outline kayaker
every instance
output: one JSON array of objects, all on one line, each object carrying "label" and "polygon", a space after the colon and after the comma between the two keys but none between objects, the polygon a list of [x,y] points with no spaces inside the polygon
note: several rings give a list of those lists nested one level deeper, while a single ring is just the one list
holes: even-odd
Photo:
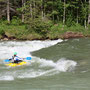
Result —
[{"label": "kayaker", "polygon": [[14,55],[12,56],[13,57],[8,60],[13,60],[13,63],[17,63],[22,61],[23,59],[17,56],[17,52],[14,52]]}]

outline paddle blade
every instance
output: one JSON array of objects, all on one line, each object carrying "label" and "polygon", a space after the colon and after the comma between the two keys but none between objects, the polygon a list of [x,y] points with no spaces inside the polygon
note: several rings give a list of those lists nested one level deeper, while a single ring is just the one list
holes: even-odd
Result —
[{"label": "paddle blade", "polygon": [[31,60],[33,58],[29,57],[26,57],[26,60]]},{"label": "paddle blade", "polygon": [[11,60],[7,59],[5,60],[3,61],[5,62],[9,62]]}]

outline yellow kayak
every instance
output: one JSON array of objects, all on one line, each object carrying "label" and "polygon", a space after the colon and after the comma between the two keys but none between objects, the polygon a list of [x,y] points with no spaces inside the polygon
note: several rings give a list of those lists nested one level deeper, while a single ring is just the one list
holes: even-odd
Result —
[{"label": "yellow kayak", "polygon": [[18,63],[14,63],[4,64],[7,66],[16,67],[14,66],[19,66],[27,64],[27,62],[23,61]]}]

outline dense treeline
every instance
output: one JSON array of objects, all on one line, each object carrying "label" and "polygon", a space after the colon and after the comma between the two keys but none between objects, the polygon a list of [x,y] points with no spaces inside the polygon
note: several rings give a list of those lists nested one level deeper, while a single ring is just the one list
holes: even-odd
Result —
[{"label": "dense treeline", "polygon": [[[25,27],[22,29],[24,29],[23,31],[28,33],[37,33],[43,37],[52,37],[54,34],[55,38],[56,37],[60,34],[57,33],[69,31],[65,29],[67,28],[72,31],[76,26],[76,30],[74,31],[80,31],[80,33],[82,29],[82,32],[85,28],[87,30],[89,29],[90,21],[90,0],[57,0],[0,0],[0,17],[1,21],[0,21],[2,26],[1,27],[3,26],[2,23],[10,26],[11,25],[16,25],[16,27],[20,26]],[[55,36],[55,33],[58,34],[58,35]],[[14,30],[15,34],[17,33]],[[56,33],[55,31],[56,29]],[[24,31],[25,30],[27,31]]]}]

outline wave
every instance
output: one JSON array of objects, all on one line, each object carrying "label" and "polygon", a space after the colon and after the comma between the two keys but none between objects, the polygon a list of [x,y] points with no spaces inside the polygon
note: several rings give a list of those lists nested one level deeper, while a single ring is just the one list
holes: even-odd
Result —
[{"label": "wave", "polygon": [[44,41],[20,41],[22,42],[18,41],[10,41],[0,42],[0,55],[3,57],[0,57],[0,60],[6,59],[11,57],[12,56],[14,52],[18,52],[18,56],[23,57],[23,58],[29,56],[31,56],[30,52],[31,52],[42,49],[43,48],[49,47],[63,41],[64,40],[59,39],[57,40],[50,40],[46,41],[48,40]]},{"label": "wave", "polygon": [[0,60],[4,61],[2,60],[6,59],[11,57],[9,56],[12,56],[13,52],[18,52],[18,56],[23,57],[23,58],[26,57],[30,56],[32,57],[32,60],[30,61],[28,61],[28,63],[27,67],[18,67],[12,68],[8,67],[8,68],[3,65],[2,68],[3,66],[2,70],[3,69],[1,73],[0,71],[0,80],[4,80],[9,81],[15,80],[15,78],[36,78],[42,76],[48,76],[58,74],[62,72],[72,71],[76,68],[74,67],[78,64],[76,62],[72,60],[68,60],[64,58],[60,58],[57,62],[55,62],[52,60],[48,60],[36,57],[31,56],[30,51],[31,52],[42,49],[43,48],[49,47],[63,41],[64,40],[60,40],[60,39],[58,40],[54,40],[50,41],[52,40],[46,41],[24,41],[18,42],[20,41],[15,42],[17,41],[12,41],[0,42],[0,53],[2,57],[0,57]]},{"label": "wave", "polygon": [[78,64],[74,61],[65,59],[65,58],[60,59],[56,62],[52,61],[53,60],[48,60],[35,57],[34,57],[32,61],[30,62],[29,67],[25,68],[27,69],[23,68],[22,70],[22,68],[17,70],[16,68],[14,71],[7,71],[1,75],[0,76],[0,80],[11,80],[9,81],[16,79],[14,78],[19,78],[17,79],[22,78],[36,78],[42,76],[50,76],[61,73],[62,72],[72,71],[76,68],[74,67]]}]

